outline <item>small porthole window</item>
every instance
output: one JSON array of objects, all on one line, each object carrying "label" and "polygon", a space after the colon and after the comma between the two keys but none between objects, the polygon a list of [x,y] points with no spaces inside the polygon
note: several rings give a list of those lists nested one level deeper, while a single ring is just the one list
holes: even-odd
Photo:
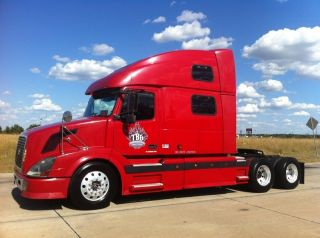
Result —
[{"label": "small porthole window", "polygon": [[216,105],[214,97],[209,96],[197,95],[192,95],[192,111],[194,114],[213,115],[215,114],[216,110]]},{"label": "small porthole window", "polygon": [[213,81],[213,71],[211,67],[210,66],[200,65],[193,65],[192,68],[192,78],[195,80],[197,80],[209,82]]}]

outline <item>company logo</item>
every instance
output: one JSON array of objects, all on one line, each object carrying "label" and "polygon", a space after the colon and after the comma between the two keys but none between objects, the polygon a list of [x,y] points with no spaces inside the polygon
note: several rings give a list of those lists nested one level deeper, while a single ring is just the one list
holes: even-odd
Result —
[{"label": "company logo", "polygon": [[133,149],[138,149],[144,146],[145,146],[145,141],[147,140],[148,136],[144,129],[141,127],[139,123],[137,123],[133,126],[135,127],[130,128],[128,136],[129,144],[129,146],[135,148]]}]

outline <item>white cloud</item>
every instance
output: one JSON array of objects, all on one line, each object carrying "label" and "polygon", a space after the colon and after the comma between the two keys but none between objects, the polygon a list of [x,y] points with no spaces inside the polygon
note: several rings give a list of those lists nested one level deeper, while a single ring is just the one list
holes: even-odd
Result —
[{"label": "white cloud", "polygon": [[273,98],[272,98],[271,102],[271,106],[277,108],[290,108],[288,107],[292,106],[292,102],[290,100],[287,96],[279,96],[281,97]]},{"label": "white cloud", "polygon": [[47,98],[49,97],[49,95],[39,94],[41,93],[37,93],[29,95],[29,97],[38,99]]},{"label": "white cloud", "polygon": [[51,99],[49,98],[38,98],[34,100],[32,106],[28,109],[32,110],[36,110],[51,111],[59,111],[63,109],[58,105],[53,103]]},{"label": "white cloud", "polygon": [[94,44],[92,47],[92,53],[95,55],[101,56],[114,52],[114,48],[106,44],[102,43],[103,44]]},{"label": "white cloud", "polygon": [[66,57],[62,57],[58,55],[54,55],[53,58],[55,60],[59,62],[65,63],[70,61],[70,58]]},{"label": "white cloud", "polygon": [[247,82],[245,82],[240,84],[239,84],[237,88],[237,96],[240,98],[255,98],[264,97],[258,93],[254,87]]},{"label": "white cloud", "polygon": [[245,46],[243,50],[243,54],[245,57],[256,58],[266,60],[301,60],[319,60],[320,56],[320,52],[314,51],[320,47],[320,27],[309,28],[305,27],[302,27],[295,30],[287,29],[274,30],[270,31],[258,39],[255,43],[250,46]]},{"label": "white cloud", "polygon": [[72,108],[72,111],[74,118],[78,118],[82,117],[85,111],[87,105],[85,104],[87,103],[79,103],[76,107]]},{"label": "white cloud", "polygon": [[210,33],[210,29],[208,28],[202,28],[202,27],[200,23],[201,22],[195,21],[191,23],[185,23],[182,25],[170,26],[166,28],[165,29],[165,30],[159,33],[154,33],[153,38],[153,40],[159,43],[171,41],[183,41],[188,40],[193,38],[202,37],[208,36]]},{"label": "white cloud", "polygon": [[292,71],[299,75],[311,78],[320,79],[320,27],[318,26],[311,28],[307,27],[303,27],[296,29],[289,29],[285,28],[283,29],[270,31],[262,36],[251,45],[250,46],[246,45],[243,49],[243,56],[249,58],[254,58],[260,61],[260,62],[253,65],[253,68],[262,72],[266,76],[280,75],[284,74],[288,71]]},{"label": "white cloud", "polygon": [[30,69],[31,72],[35,74],[39,74],[41,72],[39,68],[35,67],[34,67]]},{"label": "white cloud", "polygon": [[299,112],[295,112],[291,115],[298,116],[310,116],[310,113],[309,113],[305,111],[297,111]]},{"label": "white cloud", "polygon": [[95,80],[106,76],[111,73],[115,70],[124,66],[127,64],[125,60],[115,55],[111,60],[105,60],[101,61],[85,59],[72,61],[65,64],[58,63],[50,68],[49,72],[49,76],[54,78],[59,79],[70,81],[81,80]]},{"label": "white cloud", "polygon": [[55,114],[50,114],[52,115],[49,115],[43,118],[41,118],[42,120],[42,124],[41,122],[42,126],[44,124],[50,123],[54,121],[58,121],[56,120],[61,118],[61,117],[60,113],[59,115]]},{"label": "white cloud", "polygon": [[207,16],[201,12],[194,12],[189,10],[185,10],[180,14],[182,15],[180,15],[176,18],[178,22],[194,22],[192,21],[202,20],[206,19]]},{"label": "white cloud", "polygon": [[151,22],[151,20],[150,19],[146,19],[143,23],[143,24],[147,24]]},{"label": "white cloud", "polygon": [[237,116],[237,118],[256,118],[256,115],[254,114],[250,114],[238,113]]},{"label": "white cloud", "polygon": [[252,68],[258,71],[261,71],[265,77],[269,77],[278,75],[282,75],[286,73],[287,71],[286,67],[282,66],[280,66],[276,63],[270,62],[263,62],[261,63],[257,63],[252,66]]},{"label": "white cloud", "polygon": [[282,85],[281,81],[270,79],[266,80],[264,80],[260,82],[256,83],[257,87],[258,87],[267,91],[275,91],[279,92],[283,90],[283,83]]},{"label": "white cloud", "polygon": [[[206,15],[201,12],[195,12],[188,10],[184,10],[177,18],[178,24],[174,26],[170,26],[166,27],[163,31],[158,33],[154,33],[152,38],[155,42],[160,43],[172,41],[176,41],[181,42],[181,49],[192,49],[207,50],[216,49],[227,48],[231,46],[234,38],[229,37],[225,37],[213,38],[209,37],[211,30],[207,27],[203,27],[199,21],[206,19]],[[152,21],[148,19],[143,23],[149,23]]]},{"label": "white cloud", "polygon": [[200,49],[205,50],[216,49],[227,48],[231,46],[232,44],[233,39],[229,37],[230,38],[223,37],[211,39],[210,37],[204,37],[206,38],[197,39],[193,39],[189,41],[184,41],[182,44],[182,48],[185,49]]},{"label": "white cloud", "polygon": [[79,50],[86,53],[90,53],[97,56],[101,56],[109,54],[113,52],[114,52],[114,48],[104,43],[100,43],[102,44],[94,44],[90,47],[83,46],[79,48]]},{"label": "white cloud", "polygon": [[305,103],[295,103],[290,100],[289,97],[285,96],[281,96],[279,97],[273,98],[269,101],[264,98],[260,98],[259,108],[283,109],[292,110],[298,110],[302,111],[309,110],[320,110],[320,105]]},{"label": "white cloud", "polygon": [[246,103],[257,104],[259,101],[255,98],[240,98],[236,101],[239,103]]},{"label": "white cloud", "polygon": [[156,23],[162,23],[166,22],[166,18],[164,16],[160,16],[156,18],[151,22]]},{"label": "white cloud", "polygon": [[239,114],[243,113],[245,114],[256,113],[260,112],[260,110],[256,104],[245,104],[247,105],[238,107],[238,113],[241,113]]},{"label": "white cloud", "polygon": [[267,108],[271,107],[271,103],[266,100],[265,98],[261,98],[260,100],[259,107],[262,108]]},{"label": "white cloud", "polygon": [[285,119],[281,121],[286,125],[292,125],[292,120],[288,119]]},{"label": "white cloud", "polygon": [[12,94],[11,93],[9,90],[8,90],[5,91],[1,94],[7,96]]},{"label": "white cloud", "polygon": [[[320,79],[320,63],[310,63],[296,62],[291,64],[290,68],[296,72],[297,74],[311,78]],[[319,49],[320,51],[320,46]]]},{"label": "white cloud", "polygon": [[177,2],[176,1],[172,1],[170,4],[170,7],[174,6]]},{"label": "white cloud", "polygon": [[154,23],[164,23],[166,22],[166,18],[164,16],[160,16],[154,19],[155,20],[147,19],[143,22],[143,24]]},{"label": "white cloud", "polygon": [[303,110],[307,110],[320,109],[320,105],[305,103],[296,103],[292,105],[291,108],[294,109]]},{"label": "white cloud", "polygon": [[[0,122],[2,122],[8,125],[9,124],[14,124],[13,121],[13,120],[17,119],[16,112],[17,114],[17,109],[12,107],[11,104],[4,101],[0,100]],[[4,129],[3,126],[2,129]]]},{"label": "white cloud", "polygon": [[80,108],[74,111],[74,117],[77,118],[82,117],[84,115],[85,109],[86,108]]},{"label": "white cloud", "polygon": [[90,53],[91,51],[91,49],[90,48],[85,46],[81,46],[80,48],[79,46],[79,50],[85,53]]},{"label": "white cloud", "polygon": [[3,109],[7,108],[11,105],[10,104],[4,101],[3,102],[0,98],[0,110]]},{"label": "white cloud", "polygon": [[[5,122],[3,123],[8,123],[10,121],[11,124],[13,122],[11,121],[17,119],[17,116],[13,114],[9,113],[1,113],[0,116],[0,121]],[[4,129],[3,127],[2,129]]]}]

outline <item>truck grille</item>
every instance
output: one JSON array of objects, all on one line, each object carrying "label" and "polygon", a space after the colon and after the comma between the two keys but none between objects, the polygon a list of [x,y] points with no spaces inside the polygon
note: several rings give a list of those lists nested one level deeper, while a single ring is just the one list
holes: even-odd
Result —
[{"label": "truck grille", "polygon": [[21,168],[23,160],[24,154],[27,138],[24,136],[20,136],[18,140],[18,142],[16,152],[15,163],[17,167]]}]

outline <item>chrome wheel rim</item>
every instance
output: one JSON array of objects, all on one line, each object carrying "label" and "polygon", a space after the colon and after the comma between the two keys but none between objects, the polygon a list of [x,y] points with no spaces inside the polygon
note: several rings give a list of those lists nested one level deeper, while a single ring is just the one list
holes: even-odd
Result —
[{"label": "chrome wheel rim", "polygon": [[258,183],[262,186],[266,186],[270,183],[271,179],[271,172],[270,168],[266,165],[262,165],[258,167],[256,177]]},{"label": "chrome wheel rim", "polygon": [[83,178],[80,185],[81,192],[84,198],[90,201],[99,201],[104,199],[107,194],[109,190],[110,185],[109,180],[107,176],[104,172],[98,171],[92,171],[88,173],[87,173]]},{"label": "chrome wheel rim", "polygon": [[286,178],[289,183],[295,183],[297,181],[298,177],[298,169],[296,165],[292,163],[291,163],[287,166],[286,171]]}]

